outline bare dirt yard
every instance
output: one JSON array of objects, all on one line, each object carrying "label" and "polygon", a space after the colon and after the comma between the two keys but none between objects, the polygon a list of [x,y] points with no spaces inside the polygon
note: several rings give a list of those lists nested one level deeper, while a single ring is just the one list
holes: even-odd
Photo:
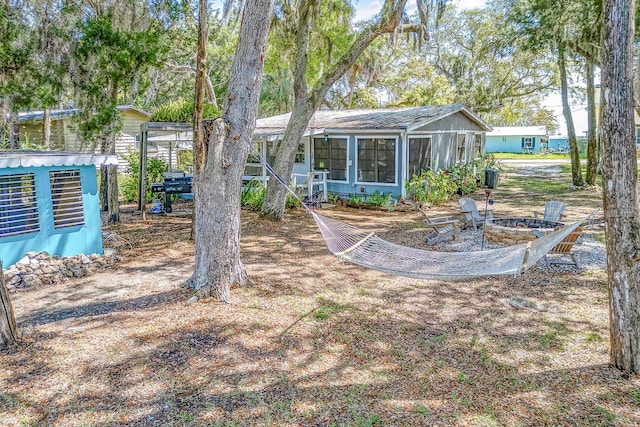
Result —
[{"label": "bare dirt yard", "polygon": [[[146,222],[125,206],[121,224],[104,228],[124,239],[116,244],[120,262],[111,268],[50,286],[17,290],[10,293],[23,337],[18,346],[0,353],[0,424],[6,426],[423,426],[427,425],[486,426],[640,426],[640,378],[609,367],[608,299],[601,225],[588,226],[579,257],[581,268],[538,265],[521,276],[488,277],[458,282],[430,281],[391,276],[342,262],[328,252],[312,218],[301,210],[288,211],[282,222],[270,222],[251,212],[242,212],[242,259],[252,283],[232,290],[232,302],[225,304],[209,299],[188,303],[190,292],[181,287],[192,271],[194,248],[189,240],[191,215],[150,215]],[[511,168],[501,176],[501,187],[493,193],[495,216],[529,216],[551,198],[566,201],[568,220],[577,219],[602,205],[598,190],[567,190],[568,176],[555,169]],[[421,217],[413,211],[395,212],[333,208],[321,213],[370,230],[396,243],[434,250],[451,250],[450,244],[427,248],[421,240],[426,231]],[[433,213],[458,213],[457,199],[432,209]],[[477,243],[478,232],[464,230],[463,238]],[[561,194],[549,194],[549,183],[560,185]],[[538,180],[544,192],[531,191],[531,180]],[[482,205],[486,195],[481,190],[472,196]]]}]

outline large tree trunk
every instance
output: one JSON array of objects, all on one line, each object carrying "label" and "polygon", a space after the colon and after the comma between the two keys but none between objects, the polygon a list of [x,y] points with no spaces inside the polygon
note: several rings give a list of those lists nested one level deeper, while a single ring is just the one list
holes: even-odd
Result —
[{"label": "large tree trunk", "polygon": [[587,154],[586,183],[592,186],[596,185],[596,181],[598,166],[598,148],[596,130],[595,96],[594,73],[595,66],[592,60],[588,60],[587,67],[587,92],[588,114],[588,131]]},{"label": "large tree trunk", "polygon": [[[312,13],[313,0],[306,0],[301,2],[299,6],[296,36],[296,51],[295,62],[293,66],[294,82],[294,108],[282,141],[279,145],[276,153],[275,170],[282,179],[289,180],[292,173],[295,160],[295,151],[303,136],[313,112],[320,107],[330,86],[345,74],[367,47],[380,35],[394,31],[397,27],[407,0],[386,0],[384,4],[378,21],[363,29],[343,56],[321,76],[311,90],[307,87],[306,78],[308,60],[309,32]],[[271,178],[268,182],[261,214],[272,219],[281,219],[284,213],[287,192],[277,180]]]},{"label": "large tree trunk", "polygon": [[[198,35],[196,62],[195,89],[193,132],[194,162],[195,169],[200,172],[202,163],[201,158],[202,154],[199,149],[203,147],[203,138],[201,124],[203,117],[206,68],[207,55],[206,54],[206,43],[208,31],[207,18],[206,0],[200,0],[199,6]],[[195,234],[196,214],[195,210],[192,219],[191,235],[190,237],[193,241]]]},{"label": "large tree trunk", "polygon": [[606,233],[607,269],[609,284],[611,359],[612,364],[625,371],[640,372],[640,229],[637,187],[637,166],[635,146],[635,128],[633,110],[632,61],[634,26],[635,0],[606,0],[604,5],[603,56],[602,79],[603,92],[601,137],[603,152],[603,198]]},{"label": "large tree trunk", "polygon": [[563,113],[566,123],[570,154],[572,174],[572,181],[574,186],[583,186],[584,184],[581,169],[578,146],[575,132],[575,128],[569,103],[568,88],[568,79],[566,69],[566,54],[564,44],[558,45],[558,62],[561,84],[561,93],[563,109]]},{"label": "large tree trunk", "polygon": [[11,302],[8,296],[8,292],[6,287],[1,260],[0,263],[0,348],[6,348],[14,344],[19,337],[19,334]]},{"label": "large tree trunk", "polygon": [[43,114],[43,135],[42,146],[45,150],[50,148],[51,131],[51,112],[50,108],[45,108]]},{"label": "large tree trunk", "polygon": [[118,183],[118,169],[117,165],[108,166],[107,174],[108,202],[108,208],[109,222],[114,223],[119,222],[119,206]]},{"label": "large tree trunk", "polygon": [[188,283],[189,287],[197,291],[195,297],[210,295],[225,302],[229,300],[230,289],[233,284],[242,285],[247,281],[246,272],[240,260],[240,198],[244,169],[256,120],[267,38],[273,6],[273,0],[248,0],[243,15],[236,53],[223,110],[223,118],[203,122],[204,133],[201,146],[196,148],[198,155],[195,171],[195,263],[194,273]]},{"label": "large tree trunk", "polygon": [[18,112],[10,112],[9,117],[8,123],[9,135],[9,145],[11,149],[16,149],[16,150],[20,148],[20,142],[19,137],[20,137],[18,117]]}]

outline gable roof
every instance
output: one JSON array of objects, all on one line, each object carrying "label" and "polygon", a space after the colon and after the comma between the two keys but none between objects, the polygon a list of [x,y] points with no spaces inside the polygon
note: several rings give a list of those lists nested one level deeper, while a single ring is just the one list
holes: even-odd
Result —
[{"label": "gable roof", "polygon": [[492,131],[487,133],[486,137],[497,136],[499,137],[504,136],[547,136],[547,131],[545,126],[513,126],[511,127],[495,127]]},{"label": "gable roof", "polygon": [[[21,112],[18,113],[18,123],[33,122],[38,122],[43,120],[44,114],[44,110],[33,110],[35,111]],[[74,108],[66,109],[51,110],[50,115],[52,120],[58,120],[70,117],[80,112],[80,109]],[[116,107],[118,111],[123,112],[130,110],[135,112],[148,118],[151,117],[151,114],[132,105],[123,105]]]},{"label": "gable roof", "polygon": [[[341,132],[350,132],[362,130],[387,131],[411,131],[457,113],[462,113],[477,124],[483,129],[487,131],[491,130],[491,126],[486,123],[475,114],[461,104],[453,104],[442,106],[426,106],[399,108],[334,110],[320,110],[315,112],[308,125],[306,134],[313,133],[318,134],[326,132],[336,133]],[[254,137],[265,137],[283,134],[290,119],[291,113],[257,119]]]}]

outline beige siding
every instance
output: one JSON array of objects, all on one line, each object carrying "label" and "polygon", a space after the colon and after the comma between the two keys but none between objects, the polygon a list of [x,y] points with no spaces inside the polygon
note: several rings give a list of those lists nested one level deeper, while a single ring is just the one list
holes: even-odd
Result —
[{"label": "beige siding", "polygon": [[[20,125],[20,141],[23,145],[27,143],[42,146],[43,136],[43,126],[41,122],[34,122],[32,123],[24,123]],[[63,121],[61,120],[54,120],[51,124],[50,148],[56,150],[63,150],[65,146],[64,138]]]}]

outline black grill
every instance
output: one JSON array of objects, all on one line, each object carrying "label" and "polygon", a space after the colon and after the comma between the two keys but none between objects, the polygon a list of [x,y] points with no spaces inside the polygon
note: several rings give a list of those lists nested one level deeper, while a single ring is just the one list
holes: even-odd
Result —
[{"label": "black grill", "polygon": [[163,174],[164,179],[164,183],[151,183],[151,191],[156,193],[165,192],[165,205],[164,210],[168,213],[172,212],[171,203],[171,194],[192,193],[192,180],[193,178],[191,174],[187,174],[183,172],[168,172]]}]

